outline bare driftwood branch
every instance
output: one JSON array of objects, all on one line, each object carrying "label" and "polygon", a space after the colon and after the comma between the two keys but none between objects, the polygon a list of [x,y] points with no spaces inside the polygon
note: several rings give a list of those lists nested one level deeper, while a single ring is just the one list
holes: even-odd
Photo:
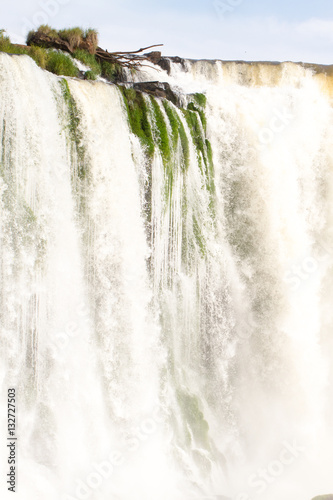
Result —
[{"label": "bare driftwood branch", "polygon": [[109,52],[97,47],[95,55],[96,59],[100,62],[105,61],[115,64],[119,64],[123,67],[131,69],[138,69],[143,66],[154,68],[151,66],[144,64],[145,60],[151,62],[150,58],[140,53],[147,50],[151,48],[158,47],[162,46],[164,44],[156,44],[147,47],[141,48],[135,51],[117,52]]},{"label": "bare driftwood branch", "polygon": [[119,52],[109,53],[112,54],[117,54],[115,55],[124,54],[134,54],[142,52],[151,48],[162,46],[164,45],[162,44],[157,44],[142,48],[138,49],[140,50],[134,51]]},{"label": "bare driftwood branch", "polygon": [[76,48],[87,50],[94,55],[97,61],[101,63],[104,61],[131,70],[137,70],[144,66],[152,68],[154,67],[144,63],[148,62],[152,63],[152,59],[146,56],[143,52],[149,49],[162,46],[164,44],[156,44],[133,51],[108,52],[100,47],[94,47],[84,39],[78,41],[75,46],[64,39],[61,36],[43,32],[39,30],[31,34],[28,43],[30,45],[40,46],[46,48],[54,48],[73,54]]}]

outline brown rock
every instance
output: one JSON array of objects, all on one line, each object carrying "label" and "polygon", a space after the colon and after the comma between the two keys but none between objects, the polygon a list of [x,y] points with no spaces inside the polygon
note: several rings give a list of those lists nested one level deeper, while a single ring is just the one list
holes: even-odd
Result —
[{"label": "brown rock", "polygon": [[144,54],[144,56],[148,58],[153,64],[158,64],[161,59],[161,52],[159,51],[152,51],[152,52]]},{"label": "brown rock", "polygon": [[181,105],[180,104],[178,95],[171,89],[170,84],[166,82],[152,81],[147,82],[138,82],[133,84],[133,89],[141,91],[147,93],[156,97],[166,98],[167,99],[177,106]]}]

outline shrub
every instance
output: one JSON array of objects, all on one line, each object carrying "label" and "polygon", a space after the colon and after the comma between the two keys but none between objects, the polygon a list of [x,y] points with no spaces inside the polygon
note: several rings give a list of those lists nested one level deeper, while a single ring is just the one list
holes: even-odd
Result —
[{"label": "shrub", "polygon": [[97,76],[101,74],[102,70],[101,65],[96,61],[95,56],[84,50],[78,49],[73,53],[73,58],[77,59],[87,66],[90,67],[91,71]]},{"label": "shrub", "polygon": [[2,51],[7,52],[11,45],[10,39],[9,37],[5,35],[5,31],[6,30],[2,29],[0,31],[0,51]]},{"label": "shrub", "polygon": [[92,46],[95,52],[96,51],[98,44],[98,31],[94,29],[90,28],[84,32],[84,37],[85,41],[92,45]]},{"label": "shrub", "polygon": [[59,31],[58,32],[59,37],[69,43],[71,50],[73,50],[78,47],[79,47],[81,42],[83,38],[83,31],[82,29],[78,27],[73,27],[75,28],[61,30]]},{"label": "shrub", "polygon": [[72,59],[70,56],[68,56],[61,52],[49,51],[48,54],[46,66],[46,69],[51,72],[58,75],[71,76],[73,77],[78,76],[79,72]]},{"label": "shrub", "polygon": [[102,61],[101,66],[102,72],[102,76],[107,79],[113,82],[115,81],[119,81],[123,80],[123,70],[121,66],[119,64],[107,62],[108,61]]},{"label": "shrub", "polygon": [[92,71],[88,70],[90,71],[86,71],[84,77],[85,75],[85,79],[90,80],[96,80],[96,79],[98,75]]},{"label": "shrub", "polygon": [[54,40],[59,38],[58,32],[54,29],[47,25],[42,25],[36,30],[38,31],[33,30],[29,31],[26,42],[28,46],[31,42],[32,38],[35,33],[40,34],[46,35],[47,36]]},{"label": "shrub", "polygon": [[28,52],[27,53],[36,63],[39,66],[43,69],[45,69],[47,64],[48,57],[48,53],[47,50],[40,47],[32,46]]}]

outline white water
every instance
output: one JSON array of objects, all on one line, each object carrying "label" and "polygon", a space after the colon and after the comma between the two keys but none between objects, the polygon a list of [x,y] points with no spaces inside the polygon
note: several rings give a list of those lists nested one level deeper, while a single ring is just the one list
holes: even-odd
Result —
[{"label": "white water", "polygon": [[[67,109],[58,78],[39,69],[28,57],[0,54],[1,200],[1,406],[1,490],[6,494],[5,476],[8,471],[6,443],[6,399],[9,386],[17,389],[18,432],[18,499],[179,500],[227,497],[239,500],[298,500],[333,491],[331,479],[332,447],[332,253],[333,243],[332,112],[330,97],[309,70],[293,64],[252,66],[203,62],[187,63],[187,72],[173,64],[171,76],[151,70],[138,78],[171,82],[185,92],[206,92],[207,135],[213,150],[215,188],[214,211],[186,121],[178,111],[190,142],[190,165],[184,173],[179,143],[172,153],[172,194],[158,147],[150,166],[137,137],[130,133],[122,97],[114,85],[69,80],[69,87],[81,114],[80,126],[87,176],[79,178],[80,161],[70,141]],[[151,224],[148,229],[146,192],[151,174]]]}]

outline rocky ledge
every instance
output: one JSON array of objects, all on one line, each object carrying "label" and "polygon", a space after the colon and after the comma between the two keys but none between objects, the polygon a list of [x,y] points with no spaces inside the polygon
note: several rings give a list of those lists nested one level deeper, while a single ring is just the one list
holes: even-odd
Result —
[{"label": "rocky ledge", "polygon": [[178,107],[181,103],[179,101],[179,96],[175,93],[167,82],[151,81],[147,81],[145,82],[137,82],[132,84],[132,87],[136,90],[158,97],[166,98]]}]

